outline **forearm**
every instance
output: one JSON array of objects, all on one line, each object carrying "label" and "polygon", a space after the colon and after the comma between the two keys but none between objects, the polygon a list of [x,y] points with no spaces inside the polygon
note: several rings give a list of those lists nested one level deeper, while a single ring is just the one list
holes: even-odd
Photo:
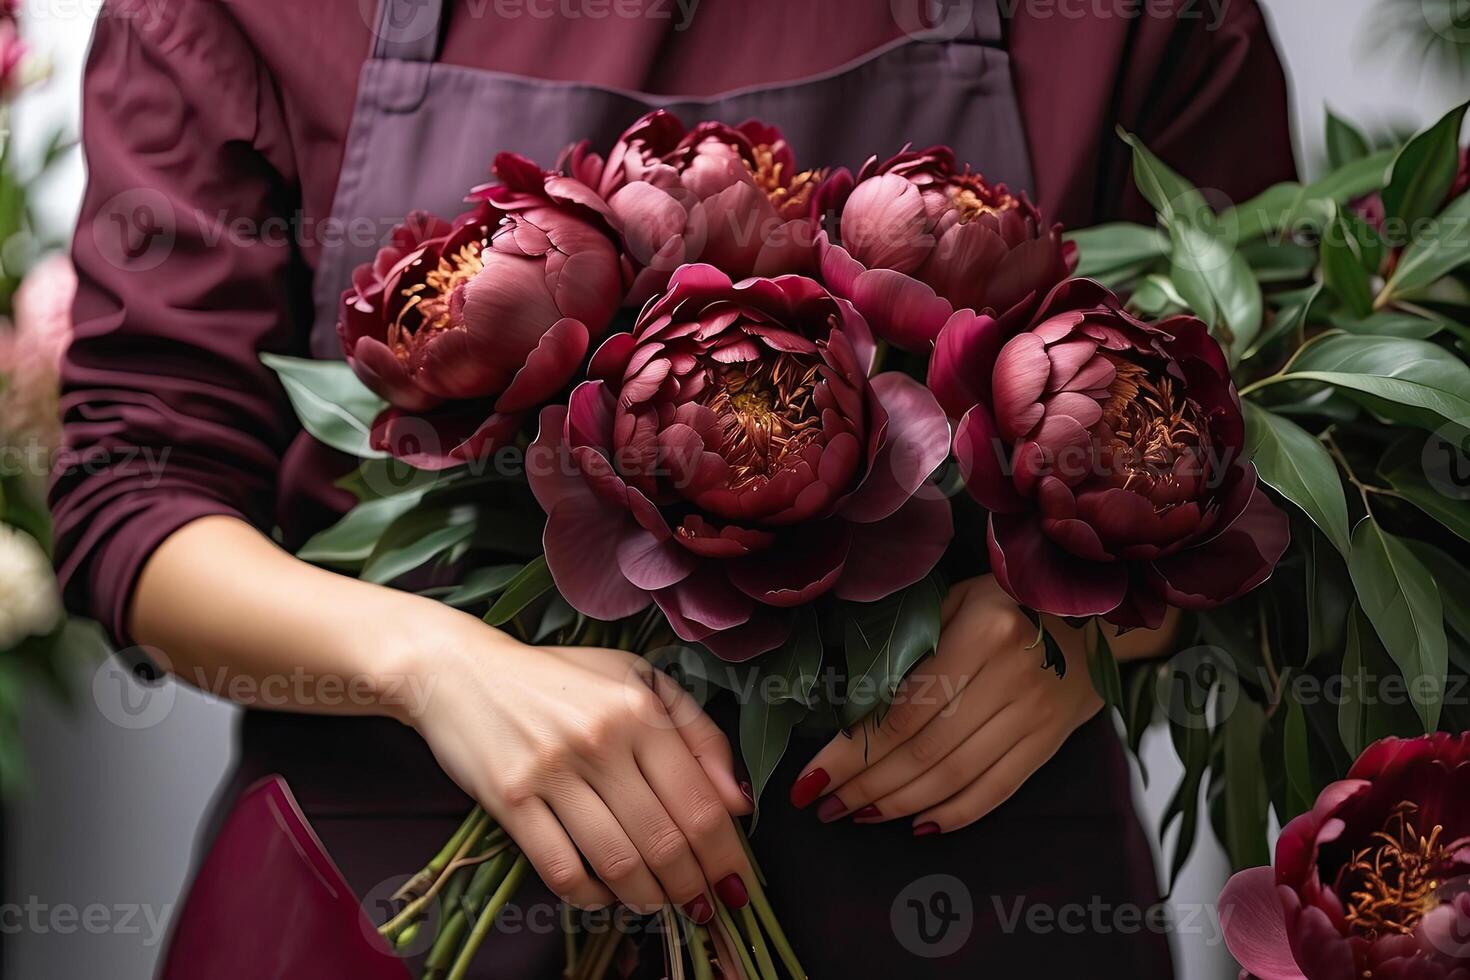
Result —
[{"label": "forearm", "polygon": [[420,597],[338,575],[295,559],[246,523],[230,517],[207,517],[187,524],[164,541],[144,566],[130,605],[130,629],[137,641],[156,650],[160,664],[179,678],[216,695],[248,706],[332,714],[380,714],[403,718],[412,710],[416,670],[405,635],[415,627],[426,631],[452,610]]}]

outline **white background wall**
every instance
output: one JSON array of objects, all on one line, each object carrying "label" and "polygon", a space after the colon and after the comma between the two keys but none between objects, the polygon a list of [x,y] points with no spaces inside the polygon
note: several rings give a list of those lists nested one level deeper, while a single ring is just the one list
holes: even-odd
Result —
[{"label": "white background wall", "polygon": [[[159,948],[151,921],[167,918],[186,879],[196,826],[230,757],[232,708],[181,687],[141,690],[115,664],[78,676],[79,705],[69,713],[42,701],[30,706],[24,732],[35,770],[34,789],[8,816],[5,901],[39,910],[44,925],[60,909],[54,927],[3,936],[5,980],[142,980],[150,975]],[[1324,99],[1343,115],[1370,123],[1430,120],[1470,90],[1470,80],[1427,71],[1422,60],[1382,41],[1385,3],[1403,9],[1405,0],[1264,0],[1293,83],[1300,157],[1310,169],[1319,159]],[[55,121],[66,121],[75,130],[80,72],[96,0],[24,0],[26,31],[35,46],[53,57],[56,74],[49,84],[25,97],[14,119],[21,153],[35,148]],[[1172,899],[1183,908],[1212,902],[1227,872],[1223,856],[1207,832]],[[1224,948],[1209,933],[1176,936],[1179,973],[1186,980],[1230,980],[1236,973]],[[1178,773],[1166,735],[1157,732],[1144,746],[1153,782],[1141,796],[1150,826],[1155,826]],[[73,221],[83,175],[75,154],[48,185],[40,204],[42,220],[62,230]],[[97,933],[65,925],[65,907],[109,906],[108,927]],[[121,921],[124,907],[137,908],[127,929]]]}]

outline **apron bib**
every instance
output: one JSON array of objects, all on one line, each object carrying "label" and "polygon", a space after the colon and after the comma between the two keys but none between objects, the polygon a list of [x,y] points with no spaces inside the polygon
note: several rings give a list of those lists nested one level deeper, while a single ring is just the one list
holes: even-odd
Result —
[{"label": "apron bib", "polygon": [[[919,147],[943,143],[991,180],[1030,190],[1031,169],[996,2],[977,0],[966,24],[942,25],[943,38],[904,37],[837,69],[790,82],[751,87],[706,98],[667,96],[520,76],[436,62],[446,0],[381,0],[371,55],[363,66],[332,211],[331,227],[357,227],[365,220],[376,222],[384,242],[392,226],[411,209],[425,209],[448,219],[465,209],[463,194],[488,178],[490,161],[498,151],[515,151],[549,168],[567,144],[586,137],[603,154],[633,121],[655,108],[669,108],[689,126],[706,118],[735,124],[753,117],[780,127],[803,166],[847,166],[855,172],[869,155],[887,157],[909,142]],[[373,258],[379,243],[340,240],[322,249],[314,284],[315,317],[310,350],[316,358],[342,358],[335,327],[340,299],[354,267]]]}]

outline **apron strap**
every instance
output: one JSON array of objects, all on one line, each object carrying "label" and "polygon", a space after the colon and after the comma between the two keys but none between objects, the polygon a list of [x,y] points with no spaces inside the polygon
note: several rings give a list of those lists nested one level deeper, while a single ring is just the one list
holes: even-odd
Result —
[{"label": "apron strap", "polygon": [[444,0],[380,0],[377,19],[374,28],[373,58],[432,63],[437,57],[444,11]]},{"label": "apron strap", "polygon": [[1013,9],[1016,0],[890,0],[892,12],[903,32],[917,40],[939,43],[956,41],[996,46],[1004,45],[1003,9]]}]

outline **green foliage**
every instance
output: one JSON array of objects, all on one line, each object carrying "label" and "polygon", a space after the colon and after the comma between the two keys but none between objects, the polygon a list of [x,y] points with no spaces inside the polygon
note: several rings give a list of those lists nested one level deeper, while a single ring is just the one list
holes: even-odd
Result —
[{"label": "green foliage", "polygon": [[[1194,188],[1132,138],[1135,179],[1159,216],[1159,229],[1113,225],[1076,233],[1084,265],[1121,292],[1140,315],[1157,316],[1185,309],[1208,321],[1231,356],[1247,422],[1247,449],[1265,486],[1292,515],[1293,542],[1270,581],[1239,601],[1199,615],[1179,645],[1202,644],[1229,665],[1217,688],[1217,711],[1206,724],[1184,725],[1164,694],[1142,700],[1164,705],[1184,775],[1169,804],[1163,832],[1178,829],[1170,865],[1177,870],[1196,835],[1196,795],[1207,784],[1211,823],[1236,867],[1264,863],[1269,810],[1283,821],[1304,810],[1371,740],[1388,735],[1410,736],[1465,722],[1459,704],[1445,704],[1446,690],[1460,689],[1470,658],[1470,489],[1470,328],[1470,195],[1447,201],[1467,107],[1461,106],[1402,144],[1377,150],[1356,126],[1329,113],[1327,154],[1331,170],[1310,183],[1277,184],[1254,199],[1217,214]],[[1117,679],[1104,659],[1093,657],[1097,689],[1122,713],[1135,748],[1138,717],[1152,717],[1152,703],[1140,709],[1128,669]],[[1259,330],[1252,333],[1254,290],[1239,280],[1239,257],[1262,298]],[[1380,196],[1386,223],[1369,221],[1371,196]]]}]

